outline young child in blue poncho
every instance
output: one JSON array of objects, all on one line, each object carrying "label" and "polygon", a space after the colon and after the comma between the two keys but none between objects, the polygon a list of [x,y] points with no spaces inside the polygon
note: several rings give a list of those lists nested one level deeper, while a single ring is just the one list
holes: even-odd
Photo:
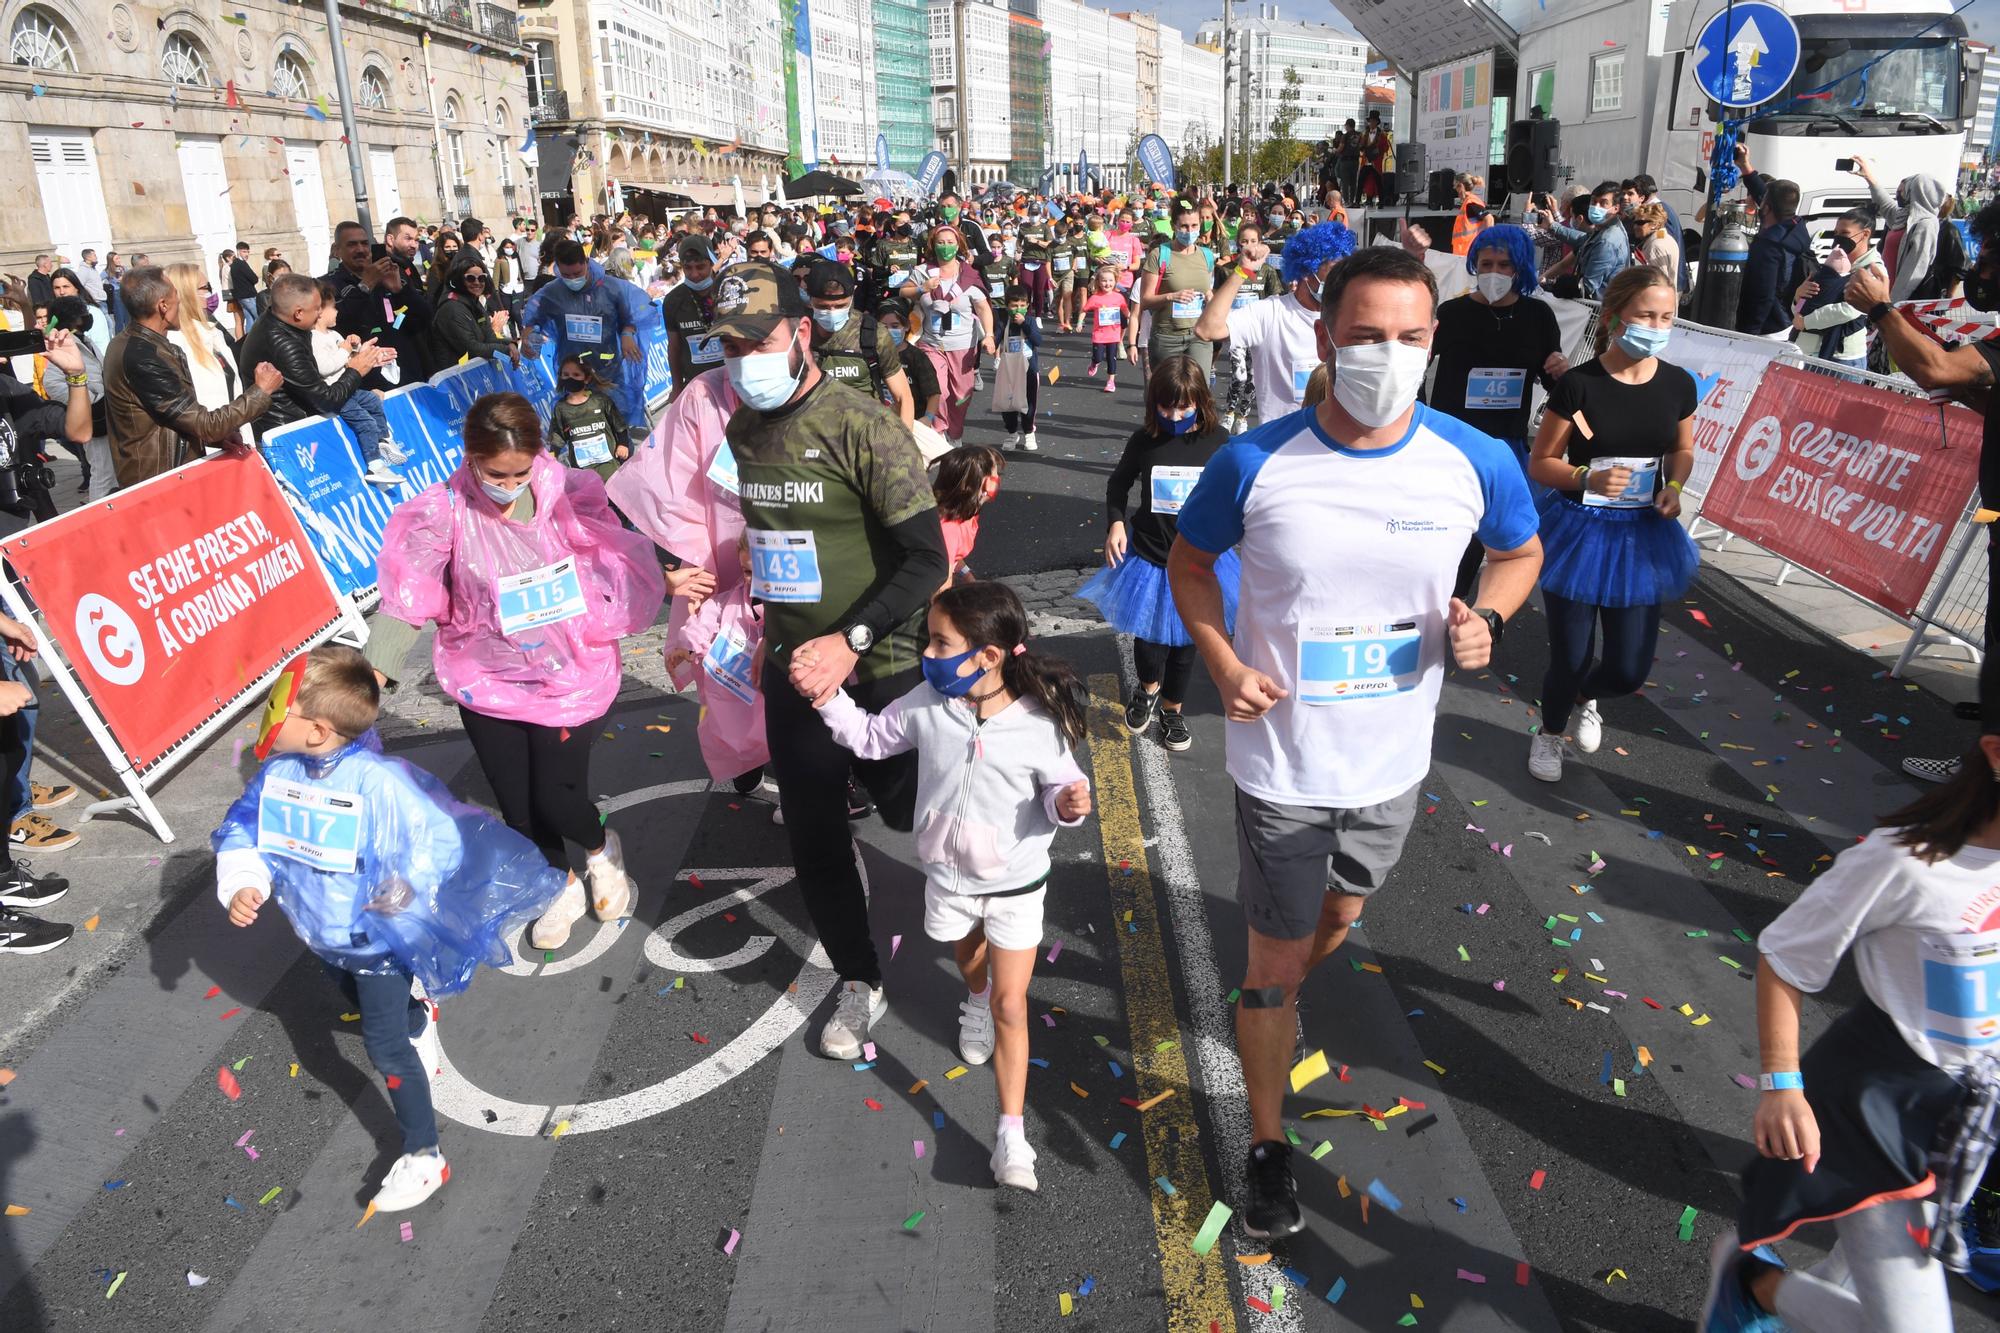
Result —
[{"label": "young child in blue poncho", "polygon": [[303,943],[326,963],[360,1016],[364,1047],[386,1086],[403,1138],[403,1150],[372,1200],[376,1211],[400,1211],[418,1206],[449,1179],[430,1093],[430,1079],[443,1066],[431,998],[462,990],[481,961],[499,967],[511,959],[507,938],[560,894],[565,880],[531,843],[485,811],[460,804],[433,775],[384,754],[374,728],[379,706],[378,681],[365,656],[353,649],[327,644],[294,661],[275,683],[256,750],[259,760],[271,756],[213,834],[218,896],[238,927],[249,927],[272,896]]}]

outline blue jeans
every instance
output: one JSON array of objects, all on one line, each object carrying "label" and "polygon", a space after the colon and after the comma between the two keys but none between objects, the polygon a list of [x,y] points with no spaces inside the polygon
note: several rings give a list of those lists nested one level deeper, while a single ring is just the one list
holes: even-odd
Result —
[{"label": "blue jeans", "polygon": [[375,1069],[389,1081],[387,1093],[403,1136],[404,1154],[436,1149],[439,1139],[427,1073],[410,1040],[421,1033],[429,1019],[427,1007],[412,995],[410,975],[400,970],[384,974],[362,974],[331,967],[343,993],[360,1011],[364,1046]]},{"label": "blue jeans", "polygon": [[[1550,644],[1550,664],[1542,686],[1543,730],[1546,734],[1564,734],[1575,702],[1630,694],[1644,685],[1657,645],[1660,611],[1657,605],[1610,608],[1572,601],[1543,589]],[[1603,656],[1593,663],[1599,625],[1603,629]]]},{"label": "blue jeans", "polygon": [[379,444],[389,434],[380,396],[372,390],[356,389],[338,411],[339,418],[348,425],[355,435],[361,451],[364,468],[379,458]]}]

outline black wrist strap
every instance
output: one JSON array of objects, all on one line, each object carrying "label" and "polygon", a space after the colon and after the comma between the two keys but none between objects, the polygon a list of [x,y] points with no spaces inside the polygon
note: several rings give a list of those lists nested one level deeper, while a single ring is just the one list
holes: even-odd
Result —
[{"label": "black wrist strap", "polygon": [[1893,307],[1890,302],[1884,301],[1875,304],[1867,313],[1867,322],[1871,325],[1878,325],[1893,314]]}]

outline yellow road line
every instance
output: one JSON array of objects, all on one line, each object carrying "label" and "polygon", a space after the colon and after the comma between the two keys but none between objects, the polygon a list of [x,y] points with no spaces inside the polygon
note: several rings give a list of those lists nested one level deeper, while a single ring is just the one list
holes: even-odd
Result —
[{"label": "yellow road line", "polygon": [[1165,948],[1162,919],[1147,854],[1117,675],[1091,676],[1090,754],[1099,826],[1112,903],[1138,1102],[1174,1092],[1143,1115],[1142,1132],[1149,1177],[1169,1180],[1177,1192],[1171,1195],[1149,1182],[1171,1330],[1209,1333],[1212,1324],[1229,1333],[1237,1328],[1220,1244],[1198,1257],[1188,1247],[1216,1196],[1201,1146]]}]

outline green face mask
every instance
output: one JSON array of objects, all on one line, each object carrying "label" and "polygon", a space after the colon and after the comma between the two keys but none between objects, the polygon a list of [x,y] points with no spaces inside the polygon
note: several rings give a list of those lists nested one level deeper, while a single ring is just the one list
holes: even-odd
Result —
[{"label": "green face mask", "polygon": [[959,215],[960,210],[956,207],[950,206],[943,206],[940,211],[943,218],[948,221],[954,221]]},{"label": "green face mask", "polygon": [[1023,307],[1010,307],[1009,312],[1012,318],[1017,321],[1025,321],[1028,313],[1027,309],[1024,305]]},{"label": "green face mask", "polygon": [[954,259],[958,252],[958,247],[952,243],[945,242],[938,244],[935,248],[935,253],[939,262],[948,262]]}]

